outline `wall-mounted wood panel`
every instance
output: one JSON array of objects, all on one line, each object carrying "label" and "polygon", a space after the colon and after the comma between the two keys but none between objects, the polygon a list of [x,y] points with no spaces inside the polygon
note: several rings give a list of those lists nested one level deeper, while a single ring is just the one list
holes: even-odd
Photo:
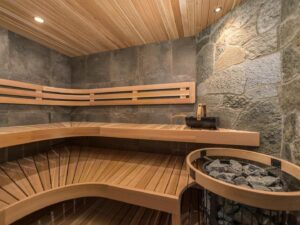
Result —
[{"label": "wall-mounted wood panel", "polygon": [[168,83],[164,84],[144,85],[108,88],[88,89],[65,89],[31,84],[22,82],[3,79],[0,79],[0,104],[20,104],[43,105],[75,106],[86,106],[109,105],[142,105],[165,104],[191,104],[195,103],[195,82]]},{"label": "wall-mounted wood panel", "polygon": [[[0,25],[12,31],[34,40],[58,51],[70,56],[74,56],[85,55],[97,52],[116,49],[191,36],[195,35],[206,27],[214,22],[240,3],[242,0],[12,0],[0,0]],[[34,16],[40,16],[45,20],[45,24],[39,24],[34,21]],[[217,7],[221,7],[222,11],[217,13],[213,10]]]}]

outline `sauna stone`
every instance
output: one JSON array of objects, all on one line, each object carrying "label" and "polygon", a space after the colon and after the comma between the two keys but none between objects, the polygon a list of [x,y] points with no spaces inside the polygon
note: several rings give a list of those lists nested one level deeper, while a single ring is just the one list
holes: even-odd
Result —
[{"label": "sauna stone", "polygon": [[231,160],[227,161],[216,159],[209,163],[205,168],[210,176],[222,181],[233,184],[248,188],[250,188],[258,190],[279,192],[280,191],[284,191],[282,183],[279,177],[273,173],[269,173],[266,169],[260,167],[249,163],[250,164],[243,165],[239,162],[235,160]]}]

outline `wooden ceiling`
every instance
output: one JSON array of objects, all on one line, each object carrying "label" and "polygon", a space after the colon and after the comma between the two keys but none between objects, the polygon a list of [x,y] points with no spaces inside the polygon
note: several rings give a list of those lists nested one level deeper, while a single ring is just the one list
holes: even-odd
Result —
[{"label": "wooden ceiling", "polygon": [[[0,0],[0,26],[54,49],[69,56],[87,55],[92,53],[111,50],[150,43],[181,38],[195,35],[239,4],[242,0]],[[34,16],[41,16],[46,22],[40,25],[33,20]],[[217,13],[213,10],[217,7],[222,7],[222,11]]]}]

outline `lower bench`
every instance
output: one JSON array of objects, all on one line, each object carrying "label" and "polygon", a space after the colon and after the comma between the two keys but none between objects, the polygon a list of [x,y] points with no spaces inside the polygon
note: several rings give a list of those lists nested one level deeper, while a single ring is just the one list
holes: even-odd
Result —
[{"label": "lower bench", "polygon": [[12,223],[23,217],[47,206],[60,202],[71,199],[83,197],[103,197],[136,205],[167,212],[172,214],[172,224],[180,224],[180,204],[181,196],[185,189],[192,185],[193,181],[189,179],[185,163],[185,157],[181,156],[162,154],[89,148],[82,148],[71,146],[66,146],[45,153],[11,162],[8,162],[0,165],[0,224],[7,225]]}]

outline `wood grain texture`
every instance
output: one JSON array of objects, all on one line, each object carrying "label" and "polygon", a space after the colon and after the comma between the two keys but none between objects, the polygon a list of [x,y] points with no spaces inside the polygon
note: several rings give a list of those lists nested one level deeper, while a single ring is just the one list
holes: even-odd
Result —
[{"label": "wood grain texture", "polygon": [[225,157],[248,160],[264,165],[271,166],[271,159],[279,160],[281,164],[281,170],[300,180],[300,167],[287,161],[264,154],[246,150],[225,148],[207,148],[205,149],[195,150],[188,155],[186,159],[187,169],[189,174],[193,173],[195,178],[195,182],[205,189],[225,198],[248,205],[260,208],[273,210],[294,211],[300,211],[300,191],[278,192],[271,192],[251,189],[221,181],[208,175],[200,168],[196,168],[193,164],[194,160],[200,159],[202,154],[208,157]]},{"label": "wood grain texture", "polygon": [[[49,1],[31,0],[2,0],[0,3],[0,25],[5,28],[56,50],[69,56],[76,56],[140,45],[191,36],[195,35],[206,27],[213,23],[240,3],[240,0],[125,0],[91,0],[87,1],[79,0],[53,0]],[[34,21],[34,16],[40,16],[45,20],[45,24],[39,24]],[[217,14],[213,11],[217,7],[222,7],[223,10]]]},{"label": "wood grain texture", "polygon": [[226,129],[210,130],[206,130],[192,129],[183,125],[144,124],[114,123],[81,122],[67,122],[65,123],[59,123],[35,125],[8,127],[4,127],[0,128],[0,136],[1,140],[0,144],[0,148],[39,141],[70,137],[92,136],[97,137],[107,137],[150,140],[155,140],[177,142],[200,143],[229,145],[250,146],[259,146],[260,136],[258,132],[244,131]]},{"label": "wood grain texture", "polygon": [[143,225],[171,225],[171,215],[160,211],[148,209],[132,205],[106,199],[86,198],[88,199],[80,199],[76,201],[79,203],[74,206],[71,201],[67,201],[62,204],[58,204],[50,207],[46,210],[42,210],[35,213],[31,217],[25,218],[15,223],[15,225],[51,225],[89,225],[93,224],[98,225],[128,225],[132,224]]},{"label": "wood grain texture", "polygon": [[[54,149],[48,152],[40,154],[31,158],[22,159],[17,162],[11,162],[0,165],[3,175],[1,175],[0,190],[0,218],[4,225],[9,224],[27,215],[45,207],[67,200],[83,197],[102,197],[175,214],[175,225],[180,219],[180,202],[181,196],[184,190],[193,184],[193,181],[189,182],[181,182],[186,179],[186,167],[183,168],[184,156],[170,156],[163,154],[158,154],[105,149],[98,149],[82,147],[78,155],[78,147],[67,146],[62,148]],[[137,218],[132,221],[145,221],[148,225],[152,216],[152,210],[144,209],[145,211],[136,214]],[[94,219],[98,221],[103,220],[105,225],[108,220],[113,220],[110,213],[109,207],[112,206],[109,203],[99,218],[96,214]],[[32,159],[35,163],[37,168],[33,168]],[[8,195],[13,196],[11,201],[8,197]],[[27,171],[22,173],[21,168]],[[123,203],[119,203],[120,209]]]},{"label": "wood grain texture", "polygon": [[171,104],[191,104],[195,103],[195,82],[168,83],[164,84],[143,85],[107,88],[89,89],[68,89],[43,86],[22,82],[3,79],[0,79],[0,86],[4,88],[0,88],[0,104],[19,104],[42,105],[76,106],[88,106],[111,105],[138,105]]}]

